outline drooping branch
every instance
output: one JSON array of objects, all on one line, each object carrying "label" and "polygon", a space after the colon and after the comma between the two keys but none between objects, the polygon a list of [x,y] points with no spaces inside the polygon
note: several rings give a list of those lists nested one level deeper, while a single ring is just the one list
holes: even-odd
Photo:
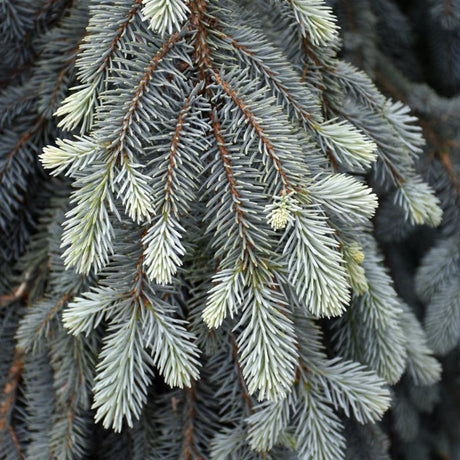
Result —
[{"label": "drooping branch", "polygon": [[221,131],[221,126],[216,113],[211,113],[210,117],[212,122],[213,132],[217,145],[221,161],[224,167],[226,180],[228,184],[228,189],[233,201],[233,209],[235,213],[235,218],[239,228],[239,233],[243,241],[243,246],[246,253],[253,245],[247,234],[244,211],[240,208],[240,195],[234,173],[230,154],[226,147],[226,143]]},{"label": "drooping branch", "polygon": [[282,183],[284,187],[284,192],[288,193],[295,190],[295,185],[291,183],[275,150],[274,146],[265,133],[263,128],[257,120],[246,103],[244,102],[221,76],[218,70],[214,69],[213,75],[216,81],[239,109],[240,109],[250,124],[253,128],[265,147],[268,154],[273,163]]},{"label": "drooping branch", "polygon": [[302,106],[289,91],[287,87],[283,83],[275,72],[274,72],[246,46],[233,37],[229,35],[217,28],[215,32],[219,37],[223,39],[228,43],[229,43],[237,50],[243,53],[260,72],[267,77],[272,84],[278,90],[294,109],[302,121],[308,122],[312,119],[311,115]]},{"label": "drooping branch", "polygon": [[109,66],[111,62],[113,56],[119,47],[121,38],[123,37],[126,31],[140,9],[142,5],[142,0],[134,0],[136,6],[135,6],[127,12],[125,21],[119,26],[120,27],[116,30],[116,34],[113,38],[110,44],[109,51],[97,71],[98,74],[105,72]]},{"label": "drooping branch", "polygon": [[170,200],[173,179],[174,175],[174,171],[177,165],[175,159],[181,135],[183,128],[184,119],[188,110],[190,106],[190,99],[191,98],[187,97],[181,110],[179,113],[176,124],[171,144],[171,148],[168,159],[168,169],[166,177],[165,198],[166,201]]},{"label": "drooping branch", "polygon": [[120,154],[127,155],[124,151],[124,143],[134,117],[138,108],[142,101],[142,97],[146,90],[152,78],[160,63],[171,50],[174,44],[178,42],[181,37],[177,31],[170,35],[163,44],[152,57],[140,80],[135,86],[135,90],[127,110],[122,120],[120,130],[115,140],[112,144],[112,148],[116,156]]}]

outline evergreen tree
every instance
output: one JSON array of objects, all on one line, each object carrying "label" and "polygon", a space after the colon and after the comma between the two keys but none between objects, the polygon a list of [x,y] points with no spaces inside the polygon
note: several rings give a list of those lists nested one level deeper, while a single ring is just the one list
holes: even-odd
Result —
[{"label": "evergreen tree", "polygon": [[404,103],[386,98],[366,74],[340,57],[339,29],[333,11],[320,0],[189,0],[73,0],[1,0],[2,67],[0,73],[0,233],[1,255],[0,308],[2,352],[0,359],[0,456],[7,458],[215,459],[286,458],[325,459],[387,457],[388,439],[378,422],[391,404],[390,386],[405,378],[411,387],[437,383],[441,371],[413,309],[397,295],[374,235],[373,218],[379,196],[401,215],[401,227],[441,224],[441,203],[415,166],[424,144],[418,122]]}]

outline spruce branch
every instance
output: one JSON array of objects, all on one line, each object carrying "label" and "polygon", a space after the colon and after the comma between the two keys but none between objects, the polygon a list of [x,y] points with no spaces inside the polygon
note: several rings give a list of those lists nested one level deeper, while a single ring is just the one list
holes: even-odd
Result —
[{"label": "spruce branch", "polygon": [[302,34],[309,37],[313,45],[322,46],[326,46],[337,39],[338,29],[335,18],[330,7],[326,5],[323,0],[289,0],[292,9],[302,31]]},{"label": "spruce branch", "polygon": [[289,281],[294,287],[306,310],[319,317],[324,316],[328,317],[341,315],[350,301],[349,282],[344,266],[343,256],[338,250],[339,243],[333,237],[334,230],[327,225],[327,219],[315,205],[295,207],[294,218],[293,222],[287,226],[283,238],[286,242],[284,252],[288,261]]},{"label": "spruce branch", "polygon": [[[313,98],[300,83],[295,72],[289,72],[289,62],[282,57],[275,48],[270,45],[256,30],[249,28],[245,31],[240,29],[230,31],[235,35],[230,35],[217,27],[216,35],[230,44],[242,59],[256,69],[256,73],[260,73],[273,89],[274,95],[281,95],[287,107],[293,110],[297,118],[304,124],[311,124],[314,120],[321,121]],[[271,52],[267,53],[267,47]],[[253,37],[257,37],[256,41]]]},{"label": "spruce branch", "polygon": [[[8,350],[18,342],[25,355],[25,377],[15,385],[27,398],[10,403],[15,415],[30,414],[26,423],[18,416],[18,442],[26,444],[26,457],[37,452],[57,458],[110,457],[157,458],[279,458],[338,459],[347,457],[345,442],[362,436],[364,445],[382,445],[380,432],[366,425],[379,422],[390,405],[389,385],[397,384],[406,370],[411,383],[433,384],[441,371],[418,320],[398,296],[372,234],[379,193],[398,205],[406,226],[440,223],[440,202],[416,171],[416,160],[424,145],[420,130],[406,105],[387,99],[364,73],[336,57],[339,49],[338,25],[331,9],[321,0],[220,1],[214,0],[97,0],[75,4],[49,1],[38,18],[10,18],[16,27],[31,35],[31,49],[15,57],[11,70],[28,61],[33,47],[39,57],[35,70],[0,94],[0,168],[6,167],[7,200],[0,224],[2,236],[28,220],[32,229],[37,215],[44,214],[35,231],[17,237],[34,241],[19,267],[7,267],[0,283],[0,303]],[[420,295],[438,309],[439,294],[454,299],[457,260],[452,241],[433,252],[434,260],[419,274]],[[448,327],[430,312],[426,326],[435,349],[447,352],[458,340],[453,324]],[[17,272],[27,273],[23,267],[31,266],[33,283],[27,280],[10,296]],[[16,48],[28,38],[15,28],[7,38]],[[35,161],[36,152],[53,178],[47,184]],[[24,198],[46,184],[46,193],[29,202]],[[454,319],[456,302],[441,307]],[[94,428],[97,421],[118,435]],[[66,43],[64,62],[56,44]],[[38,25],[49,32],[37,41]],[[24,314],[15,308],[28,298]],[[14,6],[15,16],[30,11]],[[12,259],[23,250],[15,244]],[[60,119],[55,127],[52,112]]]},{"label": "spruce branch", "polygon": [[144,6],[142,10],[143,15],[150,21],[150,28],[161,35],[164,35],[167,31],[170,35],[174,30],[179,28],[181,23],[187,18],[189,10],[187,3],[182,0],[143,0]]},{"label": "spruce branch", "polygon": [[[124,37],[129,33],[129,29],[140,9],[143,0],[134,0],[131,8],[126,11],[121,7],[110,8],[110,13],[115,13],[116,17],[122,10],[122,16],[119,21],[113,21],[118,26],[113,29],[113,35],[108,40],[100,30],[101,22],[104,27],[111,26],[115,15],[108,15],[103,8],[108,6],[94,6],[94,14],[90,19],[88,27],[89,35],[85,37],[81,45],[77,63],[79,70],[78,74],[82,84],[69,88],[73,93],[66,97],[55,113],[57,117],[62,117],[57,126],[69,131],[74,129],[81,123],[80,133],[88,132],[93,127],[94,111],[100,91],[106,84],[105,79],[119,52],[124,42]],[[92,40],[101,39],[101,45],[109,46],[102,54],[99,49],[95,50],[92,45]],[[102,22],[105,18],[111,20]]]},{"label": "spruce branch", "polygon": [[247,105],[242,99],[238,97],[235,91],[231,89],[228,83],[223,79],[218,71],[214,69],[214,77],[216,82],[224,91],[241,111],[260,139],[264,147],[264,151],[273,163],[278,175],[279,179],[282,184],[282,193],[288,193],[294,190],[294,184],[291,184],[290,180],[284,169],[279,157],[276,152],[274,147],[270,140],[266,135],[262,126],[257,121]]}]

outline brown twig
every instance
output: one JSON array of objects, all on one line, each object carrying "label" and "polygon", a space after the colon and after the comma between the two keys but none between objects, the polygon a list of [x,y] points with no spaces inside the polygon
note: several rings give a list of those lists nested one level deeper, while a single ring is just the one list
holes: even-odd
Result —
[{"label": "brown twig", "polygon": [[124,140],[131,125],[132,120],[136,112],[140,102],[140,100],[160,63],[169,52],[174,44],[181,38],[178,32],[174,32],[163,44],[151,59],[140,80],[136,85],[136,89],[132,97],[130,105],[123,118],[120,132],[117,137],[117,141],[113,147],[114,150],[117,154],[122,152],[124,147]]},{"label": "brown twig", "polygon": [[171,147],[168,160],[168,169],[166,177],[165,200],[170,200],[171,191],[174,168],[176,167],[175,156],[176,156],[181,133],[183,128],[183,124],[186,113],[190,105],[190,100],[188,96],[178,116],[176,125],[172,140]]},{"label": "brown twig", "polygon": [[184,442],[183,452],[181,457],[187,460],[191,460],[192,458],[198,460],[204,460],[201,456],[197,454],[194,444],[194,433],[195,429],[193,421],[195,417],[196,413],[193,401],[195,398],[195,392],[193,387],[184,389],[185,395],[185,419]]},{"label": "brown twig", "polygon": [[13,427],[10,421],[11,412],[16,399],[17,390],[21,378],[23,365],[23,353],[21,350],[17,350],[9,370],[5,385],[4,385],[1,396],[0,409],[0,431],[8,430],[8,432],[17,451],[19,458],[22,459],[23,457],[17,437]]},{"label": "brown twig", "polygon": [[230,334],[230,338],[232,347],[232,357],[235,363],[236,371],[238,379],[238,383],[242,392],[242,397],[248,408],[250,414],[254,413],[253,412],[253,406],[252,399],[250,395],[246,385],[238,358],[238,346],[234,337],[233,334]]},{"label": "brown twig", "polygon": [[267,136],[262,126],[258,122],[246,103],[240,98],[239,98],[234,90],[230,88],[229,84],[224,80],[222,78],[218,70],[214,69],[214,76],[216,81],[222,88],[225,92],[232,100],[245,116],[249,123],[253,128],[265,147],[269,156],[273,162],[283,184],[286,193],[288,193],[294,189],[294,187],[290,182],[281,162],[277,155],[274,147],[270,140]]}]

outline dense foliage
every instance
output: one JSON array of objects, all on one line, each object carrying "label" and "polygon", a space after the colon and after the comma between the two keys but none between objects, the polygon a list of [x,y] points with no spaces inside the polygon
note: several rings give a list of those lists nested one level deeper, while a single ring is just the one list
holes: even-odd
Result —
[{"label": "dense foliage", "polygon": [[[0,312],[2,353],[0,360],[0,458],[240,459],[269,458],[341,459],[415,454],[418,447],[440,452],[439,447],[417,435],[418,410],[433,409],[442,368],[431,350],[444,354],[457,346],[460,333],[458,184],[453,156],[458,153],[458,106],[455,77],[446,77],[441,97],[421,81],[425,74],[414,53],[409,18],[392,1],[334,1],[342,30],[332,9],[321,0],[117,0],[0,0],[0,271]],[[457,15],[435,28],[452,37],[450,46],[458,54]],[[415,257],[407,252],[408,240],[422,246]],[[415,266],[420,263],[416,278],[418,299],[412,289]],[[416,110],[427,141],[426,146],[419,123],[405,102]],[[444,18],[434,1],[429,14]],[[391,405],[391,419],[378,423]],[[418,255],[434,244],[421,263]],[[394,29],[392,42],[381,39]],[[420,322],[426,315],[426,334]]]},{"label": "dense foliage", "polygon": [[377,223],[377,234],[391,267],[398,292],[424,322],[430,347],[442,358],[443,376],[441,384],[421,388],[414,387],[403,379],[396,388],[395,408],[392,412],[392,426],[398,437],[392,441],[394,453],[412,459],[455,458],[460,450],[459,359],[460,315],[460,266],[459,262],[460,236],[460,181],[460,3],[456,1],[422,1],[402,2],[364,0],[353,2],[338,1],[332,2],[338,13],[344,39],[344,55],[358,66],[365,69],[386,93],[409,104],[419,120],[426,142],[423,154],[418,163],[418,169],[436,190],[444,212],[442,224],[437,229],[415,228],[406,225],[391,200],[381,201]]}]

